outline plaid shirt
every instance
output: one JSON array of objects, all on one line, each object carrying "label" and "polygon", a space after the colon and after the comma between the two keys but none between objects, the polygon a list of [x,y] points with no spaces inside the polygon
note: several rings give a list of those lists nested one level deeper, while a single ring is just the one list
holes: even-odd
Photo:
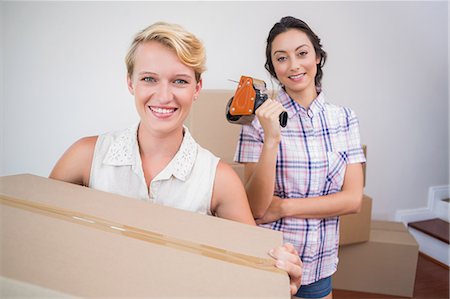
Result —
[{"label": "plaid shirt", "polygon": [[[366,162],[360,142],[358,118],[351,109],[331,104],[325,101],[323,92],[311,103],[310,108],[306,110],[281,90],[278,95],[278,99],[287,111],[289,117],[286,128],[281,128],[281,142],[278,150],[276,166],[276,181],[274,195],[284,198],[297,198],[316,197],[339,192],[342,187],[346,168],[346,164]],[[333,217],[322,219],[306,219],[287,217],[274,222],[265,224],[261,226],[283,232],[285,242],[290,242],[295,246],[299,253],[304,266],[302,280],[302,284],[310,284],[320,279],[330,276],[336,271],[338,260],[339,228],[339,217]],[[238,162],[258,162],[262,150],[264,139],[264,132],[256,117],[251,125],[242,126],[241,132],[234,159]]]}]

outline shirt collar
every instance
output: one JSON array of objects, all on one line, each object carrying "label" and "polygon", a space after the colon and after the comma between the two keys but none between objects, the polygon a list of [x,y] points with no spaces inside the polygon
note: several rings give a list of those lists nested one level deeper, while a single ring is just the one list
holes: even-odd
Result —
[{"label": "shirt collar", "polygon": [[321,91],[311,104],[308,110],[307,110],[294,100],[282,89],[279,92],[278,97],[281,103],[284,107],[288,113],[288,117],[291,118],[297,114],[306,115],[312,116],[321,112],[324,108],[325,101],[324,97],[324,93],[325,92]]},{"label": "shirt collar", "polygon": [[[142,163],[140,158],[137,139],[137,130],[140,123],[119,133],[110,146],[103,162],[103,164],[115,166],[125,166],[127,165],[135,167],[137,163]],[[191,172],[195,162],[198,148],[197,144],[191,135],[187,127],[183,126],[184,130],[184,136],[180,147],[173,159],[169,163],[157,176],[155,179],[168,179],[172,175],[179,179],[184,181]]]},{"label": "shirt collar", "polygon": [[137,145],[137,130],[139,123],[131,127],[126,129],[120,132],[113,140],[113,141],[109,147],[106,155],[103,161],[103,164],[115,166],[135,165],[135,157]]},{"label": "shirt collar", "polygon": [[182,143],[178,151],[174,157],[169,163],[157,176],[155,180],[165,179],[169,179],[172,175],[180,180],[185,181],[191,172],[193,168],[197,156],[198,146],[197,144],[191,135],[187,127],[184,126],[184,135]]}]

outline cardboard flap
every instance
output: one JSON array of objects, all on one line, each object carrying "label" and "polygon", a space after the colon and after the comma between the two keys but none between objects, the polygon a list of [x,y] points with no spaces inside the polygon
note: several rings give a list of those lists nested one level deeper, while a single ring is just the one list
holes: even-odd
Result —
[{"label": "cardboard flap", "polygon": [[378,230],[371,230],[370,235],[370,241],[372,242],[387,243],[392,244],[407,245],[415,247],[418,247],[418,244],[414,237],[407,232],[398,231]]},{"label": "cardboard flap", "polygon": [[87,214],[125,225],[136,227],[183,240],[187,239],[200,244],[205,244],[244,254],[263,258],[267,258],[268,250],[282,244],[282,233],[211,216],[207,216],[183,210],[168,207],[118,195],[29,174],[0,177],[0,195],[27,200],[50,205],[79,213]]}]

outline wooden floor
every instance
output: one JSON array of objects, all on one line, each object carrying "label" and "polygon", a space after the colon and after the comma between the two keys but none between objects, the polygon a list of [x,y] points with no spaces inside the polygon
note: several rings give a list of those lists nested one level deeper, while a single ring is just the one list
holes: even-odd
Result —
[{"label": "wooden floor", "polygon": [[[437,264],[425,255],[419,254],[415,283],[414,294],[413,298],[449,299],[449,269],[445,266]],[[333,290],[333,299],[366,299],[364,298],[373,299],[378,298],[383,299],[406,298],[396,296],[382,295],[348,291],[340,290]]]}]

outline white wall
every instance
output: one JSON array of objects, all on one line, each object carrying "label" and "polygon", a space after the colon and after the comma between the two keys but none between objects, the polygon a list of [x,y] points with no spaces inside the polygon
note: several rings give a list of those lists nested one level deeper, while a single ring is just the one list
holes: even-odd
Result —
[{"label": "white wall", "polygon": [[161,20],[178,23],[195,33],[205,42],[208,56],[208,70],[204,77],[204,89],[235,89],[228,78],[237,79],[242,73],[270,81],[263,67],[266,35],[273,24],[285,15],[292,15],[306,20],[321,38],[329,56],[324,72],[324,86],[330,100],[353,108],[360,118],[362,141],[368,145],[367,194],[373,197],[373,217],[380,219],[393,219],[396,210],[425,207],[428,186],[449,184],[448,75],[448,2],[291,2],[57,2],[4,2],[1,24],[3,28],[3,93],[4,97],[2,126],[4,146],[1,175],[26,172],[46,176],[65,149],[78,138],[125,127],[137,120],[132,98],[126,90],[124,56],[134,34],[153,22]]}]

